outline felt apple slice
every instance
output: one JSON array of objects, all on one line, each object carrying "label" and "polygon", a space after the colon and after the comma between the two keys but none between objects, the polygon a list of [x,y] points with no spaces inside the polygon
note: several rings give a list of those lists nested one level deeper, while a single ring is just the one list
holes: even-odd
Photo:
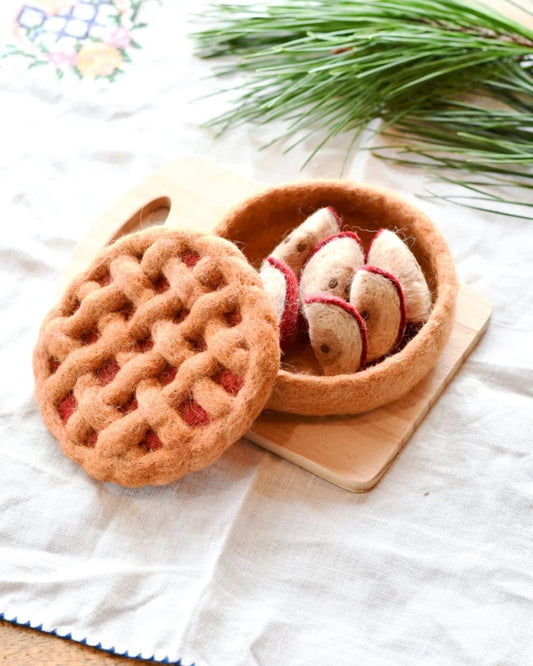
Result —
[{"label": "felt apple slice", "polygon": [[374,266],[364,265],[355,274],[350,290],[349,302],[358,311],[365,322],[368,336],[367,362],[372,362],[385,356],[400,344],[405,330],[406,322],[405,303],[402,288],[398,280],[391,274]]},{"label": "felt apple slice", "polygon": [[314,246],[325,238],[341,231],[341,221],[334,209],[330,207],[325,207],[317,210],[296,228],[272,251],[271,256],[284,262],[298,275],[309,253]]},{"label": "felt apple slice", "polygon": [[300,297],[303,302],[308,295],[321,293],[339,297],[347,301],[351,282],[355,272],[364,262],[364,250],[359,236],[355,233],[346,231],[328,237],[316,245],[311,251],[304,264],[300,278]]},{"label": "felt apple slice", "polygon": [[280,332],[280,348],[282,352],[286,351],[289,345],[295,329],[298,317],[299,306],[297,277],[288,265],[282,261],[273,257],[268,257],[263,263],[259,271],[265,290],[269,296],[277,315]]},{"label": "felt apple slice", "polygon": [[367,264],[379,267],[395,276],[401,285],[404,294],[407,322],[423,323],[428,319],[431,309],[431,294],[423,273],[414,255],[398,235],[387,229],[381,229],[376,234],[369,248],[367,255]]},{"label": "felt apple slice", "polygon": [[305,299],[303,307],[309,326],[309,334],[311,345],[325,375],[332,375],[354,373],[363,368],[366,362],[367,334],[365,323],[357,311],[348,303],[336,297],[319,294],[309,296]]}]

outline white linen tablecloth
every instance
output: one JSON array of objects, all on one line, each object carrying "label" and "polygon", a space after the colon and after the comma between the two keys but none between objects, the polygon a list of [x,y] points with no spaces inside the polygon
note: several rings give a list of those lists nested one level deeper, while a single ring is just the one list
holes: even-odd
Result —
[{"label": "white linen tablecloth", "polygon": [[[57,282],[77,242],[111,203],[156,169],[191,153],[217,161],[248,177],[270,184],[301,178],[338,176],[347,138],[332,141],[302,172],[298,169],[314,144],[312,139],[283,155],[284,143],[259,151],[282,127],[243,127],[217,139],[198,124],[223,106],[220,98],[190,101],[214,89],[209,64],[194,58],[187,35],[187,14],[202,7],[198,2],[36,0],[26,3],[7,1],[0,6],[1,54],[9,53],[0,63],[1,106],[0,369],[0,616],[121,653],[202,666],[403,664],[520,666],[533,663],[532,621],[533,301],[533,222],[495,216],[417,197],[426,183],[423,173],[386,164],[363,152],[355,155],[345,175],[395,190],[427,212],[446,235],[461,279],[489,296],[495,308],[489,330],[378,486],[368,494],[352,495],[251,444],[239,441],[214,465],[166,487],[133,490],[95,481],[64,456],[40,418],[34,398],[31,356],[40,322],[54,301]],[[93,78],[96,72],[109,72],[109,78]],[[107,52],[95,47],[106,38]],[[101,12],[94,21],[91,6]]]}]

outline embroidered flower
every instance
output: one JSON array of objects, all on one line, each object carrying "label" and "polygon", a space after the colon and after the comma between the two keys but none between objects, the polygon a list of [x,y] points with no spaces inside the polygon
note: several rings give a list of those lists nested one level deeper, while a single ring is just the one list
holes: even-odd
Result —
[{"label": "embroidered flower", "polygon": [[109,76],[119,68],[123,60],[123,58],[119,50],[112,45],[101,42],[85,42],[81,48],[77,55],[77,67],[82,76],[94,77],[103,76]]},{"label": "embroidered flower", "polygon": [[128,48],[132,40],[132,38],[128,30],[122,26],[120,26],[110,35],[107,41],[111,45],[119,49],[124,49]]},{"label": "embroidered flower", "polygon": [[58,70],[70,69],[74,67],[76,63],[77,58],[77,54],[74,52],[58,51],[53,52],[49,52],[47,55],[49,62],[53,64]]}]

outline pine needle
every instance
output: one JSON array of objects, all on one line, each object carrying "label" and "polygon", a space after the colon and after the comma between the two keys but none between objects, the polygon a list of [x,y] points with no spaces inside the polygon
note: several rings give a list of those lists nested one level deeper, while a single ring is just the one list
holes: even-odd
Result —
[{"label": "pine needle", "polygon": [[202,17],[217,28],[206,28],[194,34],[199,56],[224,59],[215,71],[219,77],[243,72],[246,78],[230,109],[207,124],[221,132],[241,123],[265,124],[281,118],[287,122],[287,130],[281,138],[294,137],[294,145],[318,129],[323,133],[309,159],[336,135],[348,132],[350,148],[372,120],[381,119],[383,146],[374,151],[380,157],[429,169],[443,179],[469,187],[464,173],[484,175],[483,197],[496,203],[515,203],[515,197],[506,198],[490,192],[490,187],[523,187],[527,193],[533,178],[533,30],[474,0],[378,0],[284,0],[281,4],[259,5],[215,4]]}]

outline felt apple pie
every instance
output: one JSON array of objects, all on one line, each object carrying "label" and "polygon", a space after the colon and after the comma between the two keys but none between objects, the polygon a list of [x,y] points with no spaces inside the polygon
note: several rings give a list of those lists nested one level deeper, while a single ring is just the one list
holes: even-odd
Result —
[{"label": "felt apple pie", "polygon": [[277,317],[258,275],[234,244],[217,237],[160,228],[127,236],[101,252],[87,270],[74,280],[42,325],[33,360],[37,398],[44,421],[59,442],[64,452],[95,478],[128,486],[167,484],[214,461],[250,427],[268,399],[280,365]]}]

